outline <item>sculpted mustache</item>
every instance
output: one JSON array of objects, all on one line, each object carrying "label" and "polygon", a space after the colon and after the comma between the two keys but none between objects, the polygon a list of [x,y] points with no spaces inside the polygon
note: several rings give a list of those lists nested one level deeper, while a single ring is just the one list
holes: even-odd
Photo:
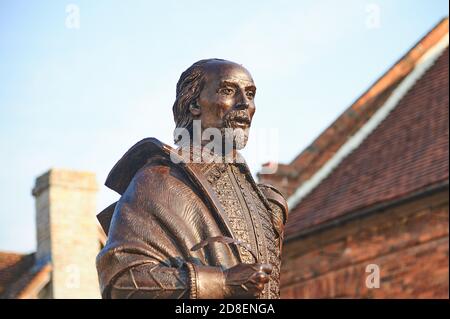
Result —
[{"label": "sculpted mustache", "polygon": [[249,117],[246,111],[241,111],[233,111],[229,113],[225,116],[225,122],[229,124],[234,122],[236,121],[243,122],[249,124],[251,122]]}]

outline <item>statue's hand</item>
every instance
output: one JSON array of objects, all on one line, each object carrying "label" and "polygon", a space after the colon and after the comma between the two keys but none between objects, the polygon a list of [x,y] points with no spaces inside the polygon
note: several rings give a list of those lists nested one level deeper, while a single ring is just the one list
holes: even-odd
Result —
[{"label": "statue's hand", "polygon": [[272,265],[268,264],[254,263],[256,264],[246,264],[242,263],[224,271],[225,279],[225,298],[251,298],[258,297],[264,289],[264,285],[269,281],[269,276],[272,271]]}]

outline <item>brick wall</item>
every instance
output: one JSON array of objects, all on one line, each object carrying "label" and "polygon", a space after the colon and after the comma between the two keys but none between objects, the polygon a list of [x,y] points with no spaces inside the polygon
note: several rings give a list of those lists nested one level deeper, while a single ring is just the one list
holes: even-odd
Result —
[{"label": "brick wall", "polygon": [[[281,285],[282,298],[448,298],[449,280],[449,221],[448,189],[443,191],[361,218],[287,242],[283,249],[283,257]],[[380,273],[380,288],[366,288],[366,280],[374,271],[366,272],[366,267],[371,264],[378,265]]]}]

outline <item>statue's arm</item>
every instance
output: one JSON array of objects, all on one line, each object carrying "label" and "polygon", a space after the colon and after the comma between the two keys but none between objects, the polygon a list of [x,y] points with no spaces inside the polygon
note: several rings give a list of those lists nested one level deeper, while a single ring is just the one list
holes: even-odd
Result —
[{"label": "statue's arm", "polygon": [[187,263],[179,268],[167,267],[159,263],[148,263],[130,268],[118,277],[111,286],[110,291],[110,297],[114,299],[119,299],[140,298],[144,299],[151,298],[173,299],[174,298],[192,298],[196,299],[211,298],[224,298],[223,292],[224,284],[224,275],[219,267],[212,267],[200,266]]},{"label": "statue's arm", "polygon": [[[108,242],[97,258],[97,265],[102,291],[102,295],[106,298],[224,298],[225,277],[224,273],[220,267],[198,265],[190,262],[190,253],[186,252],[185,246],[189,247],[198,241],[189,237],[198,230],[195,226],[188,223],[197,212],[191,205],[193,194],[189,194],[189,190],[184,188],[176,176],[176,172],[166,167],[157,166],[143,169],[136,175],[116,206],[108,235]],[[177,238],[171,236],[171,232],[177,232]]]},{"label": "statue's arm", "polygon": [[289,212],[287,202],[284,196],[278,189],[271,185],[267,184],[258,184],[258,186],[264,195],[265,195],[269,202],[270,206],[272,210],[272,219],[273,225],[275,229],[281,240],[283,239],[284,235],[284,227],[287,221]]},{"label": "statue's arm", "polygon": [[147,263],[129,268],[121,274],[118,278],[114,279],[109,289],[109,297],[113,299],[123,299],[138,298],[143,299],[152,298],[162,298],[166,299],[179,298],[189,298],[189,280],[187,271],[181,268],[166,267],[156,262],[154,263]]},{"label": "statue's arm", "polygon": [[242,298],[254,298],[261,294],[272,270],[272,266],[268,264],[239,264],[231,268],[224,271],[219,267],[207,266],[202,266],[190,263],[186,263],[182,268],[167,267],[157,263],[150,263],[137,266],[131,267],[115,280],[110,289],[109,298],[118,299],[140,298],[138,299],[157,298],[165,299],[174,298],[207,299]]}]

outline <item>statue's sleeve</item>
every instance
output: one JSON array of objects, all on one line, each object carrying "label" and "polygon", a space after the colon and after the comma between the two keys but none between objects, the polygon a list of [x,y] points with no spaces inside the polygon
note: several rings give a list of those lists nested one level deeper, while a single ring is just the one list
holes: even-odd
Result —
[{"label": "statue's sleeve", "polygon": [[262,192],[268,200],[272,211],[272,222],[275,229],[281,241],[284,236],[284,227],[287,221],[289,212],[287,202],[284,196],[278,189],[273,186],[269,184],[258,184],[258,186]]},{"label": "statue's sleeve", "polygon": [[202,227],[210,222],[202,214],[204,208],[202,202],[196,199],[196,194],[183,180],[177,171],[170,167],[162,166],[145,167],[138,172],[117,204],[113,216],[108,234],[108,241],[97,257],[97,266],[103,298],[223,298],[225,280],[221,267],[207,265],[202,251],[191,252],[190,248],[202,240]]}]

